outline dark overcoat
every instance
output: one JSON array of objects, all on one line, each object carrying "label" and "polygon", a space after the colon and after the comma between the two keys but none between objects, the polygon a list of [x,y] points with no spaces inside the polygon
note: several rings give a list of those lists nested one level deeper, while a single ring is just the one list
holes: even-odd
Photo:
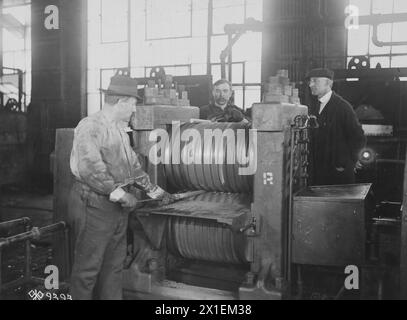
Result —
[{"label": "dark overcoat", "polygon": [[311,162],[311,184],[316,185],[327,185],[350,184],[355,183],[355,166],[366,143],[364,132],[350,103],[334,92],[331,98],[320,115],[319,110],[320,106],[319,102],[311,104],[310,113],[316,116],[319,124],[319,128],[311,131]]}]

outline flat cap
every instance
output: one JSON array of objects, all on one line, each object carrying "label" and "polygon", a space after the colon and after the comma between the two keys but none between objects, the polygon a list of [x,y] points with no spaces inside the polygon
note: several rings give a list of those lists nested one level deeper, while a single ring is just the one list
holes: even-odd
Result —
[{"label": "flat cap", "polygon": [[333,80],[334,78],[334,72],[331,70],[324,68],[319,68],[311,70],[308,74],[307,73],[306,79],[315,78],[327,78]]}]

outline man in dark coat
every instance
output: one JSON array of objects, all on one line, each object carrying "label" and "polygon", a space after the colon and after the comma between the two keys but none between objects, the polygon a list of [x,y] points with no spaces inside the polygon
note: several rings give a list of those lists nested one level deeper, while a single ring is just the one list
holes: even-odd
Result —
[{"label": "man in dark coat", "polygon": [[309,113],[317,117],[319,128],[314,130],[311,135],[311,179],[313,185],[332,185],[351,184],[355,183],[355,170],[359,163],[360,154],[366,143],[366,139],[362,128],[350,103],[334,92],[332,90],[334,74],[331,70],[325,69],[314,69],[307,76],[312,95],[317,97],[317,101],[311,105]]},{"label": "man in dark coat", "polygon": [[211,104],[204,106],[200,108],[200,119],[206,120],[210,120],[216,122],[245,122],[249,120],[245,115],[243,110],[231,103],[231,99],[233,91],[232,88],[232,84],[226,80],[222,79],[213,84],[213,101]]}]

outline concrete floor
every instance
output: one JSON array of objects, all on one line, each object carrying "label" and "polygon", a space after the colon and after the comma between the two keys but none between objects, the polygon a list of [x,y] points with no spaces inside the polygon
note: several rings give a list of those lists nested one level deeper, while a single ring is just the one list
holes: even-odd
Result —
[{"label": "concrete floor", "polygon": [[[27,217],[31,219],[33,226],[38,227],[43,227],[52,223],[53,215],[53,196],[49,194],[33,193],[15,187],[6,189],[2,188],[0,195],[0,222],[8,221],[24,217]],[[2,284],[19,278],[23,274],[24,266],[24,244],[17,244],[4,249],[2,253],[2,263],[1,267],[2,275]],[[31,243],[32,257],[32,270],[33,276],[43,278],[45,266],[51,264],[52,254],[51,240],[49,237]],[[25,289],[20,287],[2,294],[1,298],[7,300],[23,300],[28,298]],[[5,234],[0,234],[0,238],[10,236],[24,232],[23,228],[17,228],[17,230],[13,230]]]}]

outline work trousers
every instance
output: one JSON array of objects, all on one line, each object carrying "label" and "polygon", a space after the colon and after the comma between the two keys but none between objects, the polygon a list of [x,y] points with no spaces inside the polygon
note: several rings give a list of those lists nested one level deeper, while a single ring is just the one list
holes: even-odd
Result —
[{"label": "work trousers", "polygon": [[109,300],[122,300],[122,278],[124,262],[126,257],[128,214],[119,204],[110,202],[106,196],[96,194],[83,184],[76,182],[72,189],[70,196],[69,209],[70,224],[75,245],[74,250],[74,260],[71,277],[71,295],[74,300],[90,300],[94,299]]}]

